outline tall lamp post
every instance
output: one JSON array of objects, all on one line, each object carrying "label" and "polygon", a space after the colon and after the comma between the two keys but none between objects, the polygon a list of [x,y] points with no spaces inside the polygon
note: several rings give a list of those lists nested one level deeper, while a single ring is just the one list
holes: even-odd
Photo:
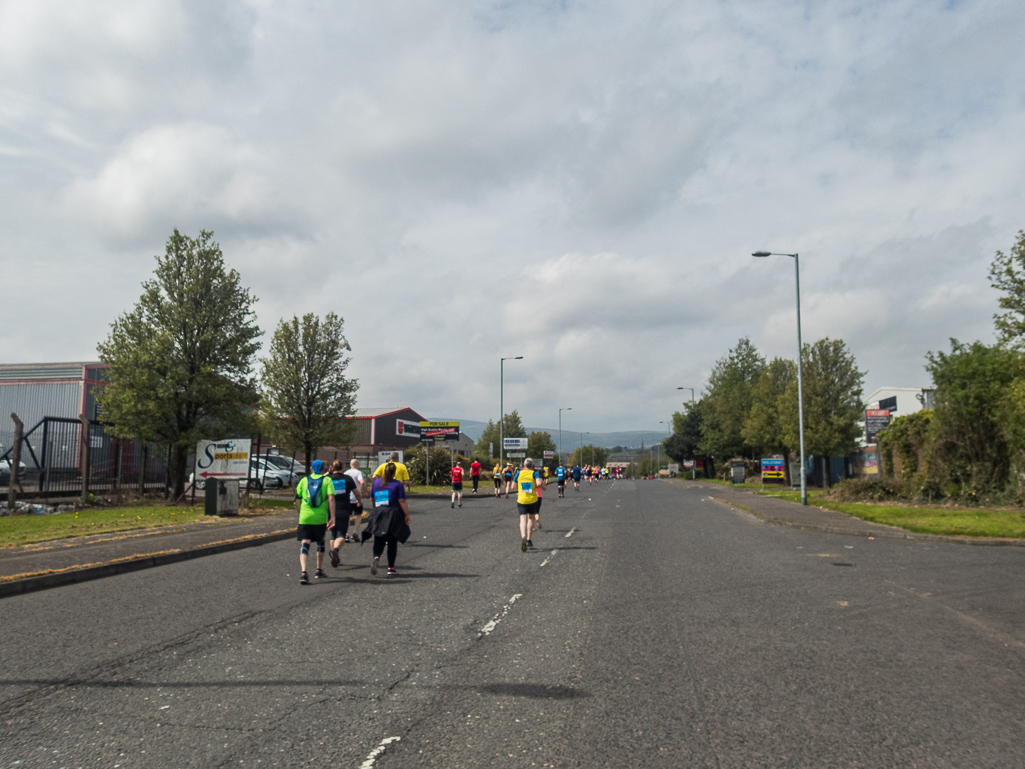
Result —
[{"label": "tall lamp post", "polygon": [[516,356],[514,357],[502,357],[500,361],[500,408],[501,412],[500,425],[500,457],[499,466],[501,467],[503,463],[504,433],[504,360],[521,360],[524,356]]},{"label": "tall lamp post", "polygon": [[803,352],[801,332],[799,272],[799,258],[798,253],[781,253],[762,251],[752,253],[754,257],[763,258],[775,255],[793,257],[795,266],[796,309],[798,352],[798,390],[799,422],[800,464],[801,496],[801,503],[807,506],[807,492],[805,462],[804,424],[803,409],[803,379],[802,364]]},{"label": "tall lamp post", "polygon": [[[691,399],[692,411],[695,404],[695,388],[691,387],[676,387],[677,390],[691,390]],[[692,456],[692,480],[696,480],[696,456]]]},{"label": "tall lamp post", "polygon": [[562,444],[561,446],[562,438],[561,413],[564,410],[568,411],[573,409],[572,407],[564,407],[559,409],[559,443],[558,447],[559,455],[559,459],[560,465],[564,464],[564,460],[562,452]]},{"label": "tall lamp post", "polygon": [[[659,424],[665,424],[667,431],[667,438],[672,436],[672,420],[669,421],[660,421]],[[660,460],[661,441],[658,446],[658,469],[660,472],[661,458]],[[667,454],[667,459],[671,458]]]}]

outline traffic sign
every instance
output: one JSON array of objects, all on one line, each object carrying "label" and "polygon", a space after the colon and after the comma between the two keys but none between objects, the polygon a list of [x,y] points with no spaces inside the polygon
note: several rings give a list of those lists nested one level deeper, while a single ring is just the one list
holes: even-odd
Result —
[{"label": "traffic sign", "polygon": [[761,461],[761,477],[762,483],[777,483],[781,484],[785,482],[785,474],[784,459],[778,458],[763,458]]}]

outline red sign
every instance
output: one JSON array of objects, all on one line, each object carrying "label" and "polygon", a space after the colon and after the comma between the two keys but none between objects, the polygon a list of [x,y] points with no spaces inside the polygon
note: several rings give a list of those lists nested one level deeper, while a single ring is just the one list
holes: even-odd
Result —
[{"label": "red sign", "polygon": [[869,409],[865,412],[867,417],[889,417],[891,412],[887,409]]}]

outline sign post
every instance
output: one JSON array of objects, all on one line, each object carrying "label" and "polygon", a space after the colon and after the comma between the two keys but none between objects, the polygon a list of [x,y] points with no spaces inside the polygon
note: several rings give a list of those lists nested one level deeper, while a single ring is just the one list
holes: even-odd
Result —
[{"label": "sign post", "polygon": [[781,484],[785,484],[785,470],[784,459],[770,458],[763,458],[761,461],[761,481],[763,489],[766,483]]}]

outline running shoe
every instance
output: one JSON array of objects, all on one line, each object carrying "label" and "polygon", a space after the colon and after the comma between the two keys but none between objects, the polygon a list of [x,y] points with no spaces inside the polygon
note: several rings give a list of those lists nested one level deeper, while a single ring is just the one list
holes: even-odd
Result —
[{"label": "running shoe", "polygon": [[322,569],[318,568],[315,573],[314,577],[318,579],[322,578],[325,578],[327,575]]},{"label": "running shoe", "polygon": [[337,568],[340,562],[339,554],[338,549],[332,548],[330,552],[330,560],[332,568]]},{"label": "running shoe", "polygon": [[527,552],[528,546],[528,541],[526,538],[522,538],[521,541],[521,551],[523,552]]},{"label": "running shoe", "polygon": [[379,557],[375,557],[372,562],[371,569],[371,575],[377,576],[379,561]]},{"label": "running shoe", "polygon": [[454,509],[455,507],[455,503],[453,503],[455,502],[451,503],[451,508]]},{"label": "running shoe", "polygon": [[398,572],[397,571],[394,567],[388,567],[387,570],[387,576],[391,577],[392,576],[397,576]]},{"label": "running shoe", "polygon": [[527,548],[533,548],[534,546],[533,541],[529,539],[527,540],[526,540],[525,544]]},{"label": "running shoe", "polygon": [[310,583],[307,572],[303,571],[300,576],[299,583],[302,585],[309,585]]},{"label": "running shoe", "polygon": [[460,508],[462,507],[462,503],[460,502],[458,505],[459,509]]}]

